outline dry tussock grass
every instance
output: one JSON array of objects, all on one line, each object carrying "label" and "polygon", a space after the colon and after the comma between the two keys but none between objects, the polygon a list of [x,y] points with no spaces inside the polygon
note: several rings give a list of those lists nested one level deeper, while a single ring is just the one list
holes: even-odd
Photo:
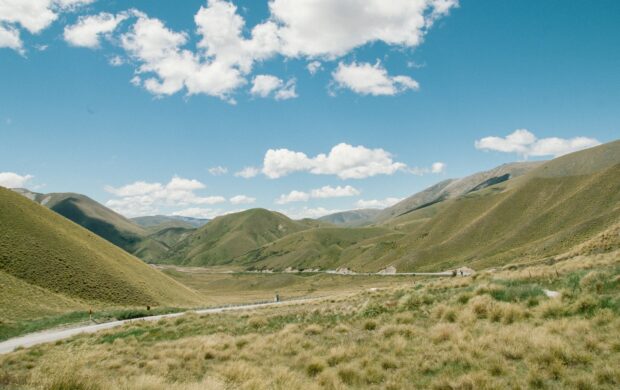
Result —
[{"label": "dry tussock grass", "polygon": [[[620,384],[620,367],[618,263],[605,259],[607,265],[593,269],[590,262],[584,262],[582,268],[576,268],[576,263],[548,266],[546,272],[538,264],[530,270],[503,271],[474,278],[432,280],[426,285],[401,287],[357,295],[313,305],[265,309],[249,313],[228,313],[216,316],[191,316],[151,323],[140,323],[94,335],[81,336],[63,343],[19,351],[0,358],[0,387],[35,389],[203,389],[339,389],[356,388],[387,389],[418,388],[454,389],[517,388],[617,388]],[[562,297],[550,299],[540,295],[540,287],[563,291]],[[577,281],[570,272],[581,272]],[[537,280],[532,273],[543,275]],[[555,276],[548,280],[549,271]]]}]

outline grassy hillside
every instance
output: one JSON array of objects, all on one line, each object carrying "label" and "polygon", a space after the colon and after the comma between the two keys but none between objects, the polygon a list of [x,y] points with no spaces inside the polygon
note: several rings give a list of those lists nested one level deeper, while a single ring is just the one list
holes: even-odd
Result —
[{"label": "grassy hillside", "polygon": [[59,193],[41,194],[22,189],[16,189],[15,191],[33,200],[67,218],[121,248],[147,261],[163,257],[168,249],[166,245],[148,237],[151,232],[143,227],[84,195],[73,193]]},{"label": "grassy hillside", "polygon": [[[513,179],[482,186],[473,184],[478,180],[468,180],[465,188],[472,187],[460,196],[426,205],[385,221],[382,225],[384,233],[374,236],[363,235],[361,229],[345,228],[323,236],[316,231],[311,231],[286,237],[262,248],[238,262],[257,261],[257,266],[306,268],[341,265],[362,271],[377,271],[389,265],[396,266],[399,272],[443,270],[462,265],[468,265],[477,269],[527,261],[536,258],[552,256],[562,253],[604,232],[620,220],[620,141],[604,145],[562,157],[535,167],[527,166],[528,172]],[[456,182],[439,184],[444,190]],[[507,169],[503,166],[492,172],[501,173]],[[345,235],[348,239],[338,240],[338,235]]]},{"label": "grassy hillside", "polygon": [[420,192],[413,195],[394,205],[383,210],[374,219],[379,222],[384,222],[388,220],[408,213],[449,199],[453,199],[464,195],[468,193],[480,190],[488,187],[523,175],[539,166],[542,162],[520,162],[516,163],[505,164],[493,169],[483,172],[479,172],[461,179],[449,179],[438,183]]},{"label": "grassy hillside", "polygon": [[381,213],[381,210],[375,209],[361,209],[355,210],[341,212],[332,214],[319,218],[317,220],[331,223],[336,225],[347,226],[361,226],[366,225],[371,223],[375,217]]},{"label": "grassy hillside", "polygon": [[[22,297],[19,310],[28,311],[31,305],[33,313],[45,314],[43,307],[61,310],[80,307],[86,304],[98,304],[128,306],[133,305],[195,305],[201,301],[195,292],[176,282],[117,247],[69,220],[7,189],[0,188],[0,272],[4,282],[0,291],[3,317],[12,299]],[[38,299],[39,296],[46,296],[47,301]],[[50,305],[49,301],[57,302]]]},{"label": "grassy hillside", "polygon": [[290,234],[307,229],[316,222],[294,221],[279,213],[261,209],[253,209],[242,212],[226,215],[215,219],[193,233],[171,249],[165,262],[188,265],[216,265],[229,263],[234,259],[252,250]]},{"label": "grassy hillside", "polygon": [[250,252],[236,261],[253,269],[270,269],[283,270],[289,267],[299,269],[318,268],[324,270],[337,268],[348,256],[348,248],[355,244],[378,238],[384,239],[392,233],[389,229],[375,227],[371,228],[317,228],[295,233]]}]

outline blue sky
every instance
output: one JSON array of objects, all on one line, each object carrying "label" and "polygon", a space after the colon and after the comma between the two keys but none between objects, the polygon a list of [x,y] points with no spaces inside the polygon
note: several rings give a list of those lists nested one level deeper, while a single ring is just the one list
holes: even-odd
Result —
[{"label": "blue sky", "polygon": [[[444,179],[462,176],[515,160],[547,158],[619,138],[620,74],[620,2],[600,0],[594,5],[581,1],[406,0],[399,1],[357,0],[339,8],[329,0],[276,0],[269,6],[267,1],[188,0],[181,2],[158,1],[22,0],[34,3],[42,13],[24,16],[10,7],[0,10],[0,54],[0,185],[22,185],[40,192],[81,192],[129,216],[157,213],[209,216],[257,206],[283,211],[294,217],[315,216],[331,211],[386,205]],[[228,32],[231,20],[245,22],[240,37]],[[246,167],[254,167],[258,173],[250,179],[234,175]],[[257,24],[269,31],[261,41],[251,34]],[[108,21],[108,31],[95,36],[92,32]],[[319,62],[321,67],[312,75],[307,65]],[[214,166],[226,168],[227,173],[212,174]],[[113,30],[109,30],[111,20],[120,20]],[[372,9],[362,13],[360,4]]]}]

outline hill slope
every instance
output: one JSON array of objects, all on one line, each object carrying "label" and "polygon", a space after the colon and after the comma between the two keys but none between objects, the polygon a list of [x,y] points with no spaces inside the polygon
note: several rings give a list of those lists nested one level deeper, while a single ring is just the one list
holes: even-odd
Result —
[{"label": "hill slope", "polygon": [[534,169],[542,164],[541,162],[520,162],[516,163],[505,164],[490,170],[476,173],[461,179],[449,179],[438,183],[426,189],[407,198],[396,204],[381,211],[375,218],[376,221],[381,222],[445,200],[453,199],[471,192],[477,191],[485,188],[520,176]]},{"label": "hill slope", "polygon": [[261,209],[252,209],[243,212],[226,215],[214,219],[204,226],[192,233],[185,239],[170,249],[169,255],[164,262],[189,265],[209,265],[228,264],[234,259],[252,250],[290,234],[310,228],[315,222],[294,221],[279,213]]},{"label": "hill slope", "polygon": [[[197,305],[200,301],[199,296],[192,290],[178,283],[112,244],[57,214],[7,189],[0,188],[0,279],[7,283],[0,291],[3,305],[13,297],[22,296],[32,307],[27,310],[35,312],[57,305],[60,309],[83,306],[87,303],[125,306],[134,305]],[[45,296],[47,300],[33,301],[38,296]],[[12,286],[7,291],[5,286]]]},{"label": "hill slope", "polygon": [[[379,236],[354,236],[360,229],[350,228],[346,235],[353,239],[340,241],[337,250],[330,250],[331,242],[317,238],[317,234],[296,234],[267,245],[238,261],[254,260],[272,266],[302,268],[327,265],[347,266],[355,270],[377,271],[389,265],[395,265],[399,272],[442,270],[461,265],[468,265],[477,269],[557,255],[610,230],[620,219],[620,140],[605,145],[564,156],[534,167],[527,167],[528,172],[513,179],[480,186],[472,181],[459,185],[461,195],[405,212],[384,221],[381,225],[388,232]],[[442,182],[429,192],[441,193],[457,181]]]},{"label": "hill slope", "polygon": [[84,195],[73,193],[59,193],[41,194],[22,189],[15,189],[15,191],[31,199],[52,210],[125,250],[147,261],[163,257],[168,249],[166,245],[149,237],[150,231],[88,197]]},{"label": "hill slope", "polygon": [[381,210],[375,209],[361,209],[357,210],[353,210],[335,213],[318,218],[319,221],[322,221],[337,225],[346,226],[362,226],[371,223],[377,215],[381,214]]},{"label": "hill slope", "polygon": [[187,229],[198,228],[205,225],[210,220],[196,218],[177,216],[171,216],[158,215],[154,216],[146,216],[133,218],[130,220],[151,232],[155,233],[161,230],[169,228],[185,228]]}]

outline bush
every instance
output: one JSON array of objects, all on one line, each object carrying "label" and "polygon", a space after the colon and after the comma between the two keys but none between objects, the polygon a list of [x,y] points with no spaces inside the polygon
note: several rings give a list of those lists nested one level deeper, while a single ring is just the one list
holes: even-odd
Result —
[{"label": "bush", "polygon": [[376,329],[377,327],[377,323],[374,321],[366,321],[364,324],[364,329],[368,331],[372,331]]}]

